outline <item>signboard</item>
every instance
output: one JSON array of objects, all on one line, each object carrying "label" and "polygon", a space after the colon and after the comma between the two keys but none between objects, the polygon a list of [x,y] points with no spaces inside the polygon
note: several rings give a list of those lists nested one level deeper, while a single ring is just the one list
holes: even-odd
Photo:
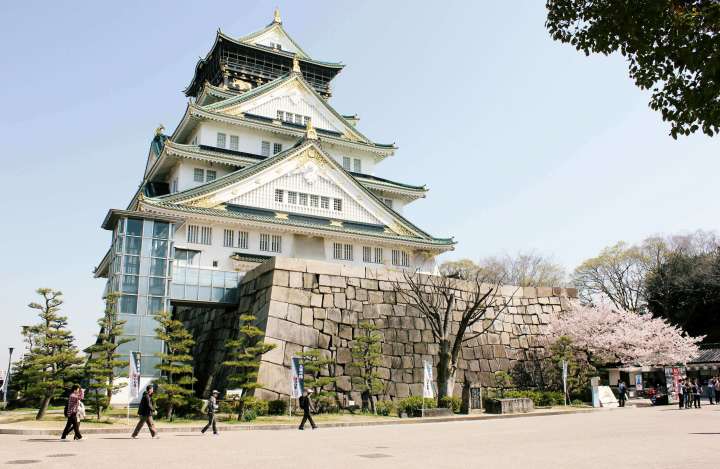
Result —
[{"label": "signboard", "polygon": [[479,387],[470,387],[470,409],[482,409],[482,389]]},{"label": "signboard", "polygon": [[133,399],[138,398],[140,394],[141,361],[141,352],[131,351],[129,359],[129,388],[130,398]]},{"label": "signboard", "polygon": [[635,387],[636,391],[642,391],[643,389],[643,383],[642,374],[640,373],[635,375]]},{"label": "signboard", "polygon": [[562,362],[562,377],[563,383],[564,397],[564,404],[567,405],[567,385],[568,367],[568,363],[565,359]]},{"label": "signboard", "polygon": [[299,398],[303,394],[304,390],[304,368],[302,363],[299,357],[293,357],[291,365],[291,396],[294,398]]},{"label": "signboard", "polygon": [[432,384],[433,380],[433,374],[432,361],[427,360],[423,360],[424,377],[423,382],[423,398],[433,398],[434,396],[433,388]]}]

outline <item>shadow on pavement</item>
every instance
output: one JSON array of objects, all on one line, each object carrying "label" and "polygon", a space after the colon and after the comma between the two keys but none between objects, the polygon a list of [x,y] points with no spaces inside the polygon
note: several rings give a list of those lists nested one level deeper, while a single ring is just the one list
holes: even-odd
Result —
[{"label": "shadow on pavement", "polygon": [[697,432],[693,433],[689,433],[689,434],[694,435],[720,435],[720,432]]},{"label": "shadow on pavement", "polygon": [[62,440],[58,437],[59,438],[33,438],[25,440],[23,441],[30,442],[52,442],[63,443],[73,441],[71,440]]}]

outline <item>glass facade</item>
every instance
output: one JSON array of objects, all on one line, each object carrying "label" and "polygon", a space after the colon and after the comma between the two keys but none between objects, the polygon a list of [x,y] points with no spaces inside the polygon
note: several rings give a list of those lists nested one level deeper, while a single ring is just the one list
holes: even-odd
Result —
[{"label": "glass facade", "polygon": [[175,266],[173,273],[170,294],[171,299],[176,300],[229,303],[237,303],[238,287],[243,275],[242,273],[185,266]]},{"label": "glass facade", "polygon": [[158,323],[154,317],[161,310],[169,308],[169,286],[171,272],[173,225],[164,221],[133,218],[121,218],[114,229],[108,291],[119,293],[118,308],[120,319],[125,320],[125,336],[134,340],[120,346],[119,350],[126,358],[130,351],[140,351],[142,358],[142,376],[158,376],[155,366],[159,361],[155,354],[163,351],[163,342],[155,338],[155,329]]}]

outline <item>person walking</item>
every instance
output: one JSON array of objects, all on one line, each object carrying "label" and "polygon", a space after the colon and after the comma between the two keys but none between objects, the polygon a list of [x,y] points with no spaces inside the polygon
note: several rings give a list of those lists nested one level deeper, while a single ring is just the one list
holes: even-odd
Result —
[{"label": "person walking", "polygon": [[75,384],[72,387],[65,410],[65,417],[67,417],[67,422],[61,436],[61,440],[65,440],[71,429],[74,431],[74,440],[81,440],[82,436],[80,432],[79,423],[79,410],[81,403],[81,401],[84,397],[84,392],[79,385]]},{"label": "person walking", "polygon": [[213,390],[210,397],[208,401],[207,408],[208,422],[204,428],[200,432],[204,434],[212,425],[213,435],[219,435],[216,424],[216,413],[218,409],[218,405],[217,400],[219,393],[217,390]]},{"label": "person walking", "polygon": [[685,408],[687,409],[691,408],[692,398],[692,386],[691,381],[688,377],[687,379],[686,377],[684,386]]},{"label": "person walking", "polygon": [[137,436],[144,424],[147,424],[152,438],[158,438],[155,426],[152,417],[155,411],[154,405],[152,399],[152,394],[154,393],[154,389],[153,385],[148,385],[141,399],[138,411],[139,420],[132,434],[132,438],[137,438]]},{"label": "person walking", "polygon": [[701,407],[700,403],[701,397],[701,388],[700,379],[695,379],[692,384],[693,402],[693,407],[695,408],[699,408]]},{"label": "person walking", "polygon": [[720,404],[720,376],[716,376],[714,386],[715,398],[715,402],[719,404]]},{"label": "person walking", "polygon": [[685,406],[685,384],[682,379],[681,377],[679,382],[678,380],[677,388],[678,398],[678,405],[680,406],[680,410],[682,410]]},{"label": "person walking", "polygon": [[298,430],[304,430],[304,426],[307,420],[313,429],[317,428],[311,415],[312,403],[310,397],[312,393],[312,390],[305,390],[302,395],[299,399],[299,406],[303,411],[303,417],[300,425]]},{"label": "person walking", "polygon": [[625,384],[621,379],[618,383],[618,394],[619,406],[621,407],[625,407],[626,398],[627,392],[627,388]]},{"label": "person walking", "polygon": [[709,378],[707,383],[706,392],[709,401],[709,405],[714,405],[714,389],[715,379],[713,378]]}]

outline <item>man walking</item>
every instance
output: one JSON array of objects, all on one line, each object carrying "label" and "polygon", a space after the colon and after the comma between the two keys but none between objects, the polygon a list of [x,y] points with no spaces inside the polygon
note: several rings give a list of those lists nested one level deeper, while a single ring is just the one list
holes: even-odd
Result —
[{"label": "man walking", "polygon": [[146,422],[152,437],[153,438],[159,438],[157,435],[152,416],[155,411],[154,405],[151,397],[154,392],[154,389],[152,385],[148,385],[141,399],[138,411],[139,420],[132,435],[132,438],[136,438],[139,432]]},{"label": "man walking", "polygon": [[85,394],[79,385],[75,384],[72,387],[68,400],[65,412],[65,416],[67,417],[67,422],[61,436],[61,440],[65,440],[71,429],[74,431],[74,440],[81,440],[82,438],[79,427],[78,413],[81,401]]},{"label": "man walking", "polygon": [[300,425],[298,430],[304,430],[305,421],[309,421],[312,428],[313,429],[317,428],[311,416],[312,402],[309,396],[312,394],[312,390],[305,390],[302,395],[299,399],[299,405],[303,412],[303,417]]},{"label": "man walking", "polygon": [[677,386],[678,399],[679,405],[679,409],[683,409],[685,406],[684,386],[684,382],[683,379],[680,379]]},{"label": "man walking", "polygon": [[219,394],[218,390],[213,390],[211,395],[208,401],[207,408],[208,422],[206,426],[202,429],[201,433],[205,433],[212,425],[213,434],[218,435],[216,423],[216,413],[218,409],[217,398]]},{"label": "man walking", "polygon": [[715,402],[719,404],[720,404],[720,376],[716,376],[714,384],[715,398]]},{"label": "man walking", "polygon": [[625,405],[627,389],[625,384],[622,380],[618,382],[618,395],[619,405],[620,407],[624,407]]},{"label": "man walking", "polygon": [[715,381],[714,378],[709,378],[707,384],[706,393],[708,397],[710,405],[714,405],[714,385]]},{"label": "man walking", "polygon": [[692,382],[693,403],[693,407],[696,408],[700,408],[701,406],[700,399],[701,401],[701,386],[700,381],[701,380],[697,379]]}]

